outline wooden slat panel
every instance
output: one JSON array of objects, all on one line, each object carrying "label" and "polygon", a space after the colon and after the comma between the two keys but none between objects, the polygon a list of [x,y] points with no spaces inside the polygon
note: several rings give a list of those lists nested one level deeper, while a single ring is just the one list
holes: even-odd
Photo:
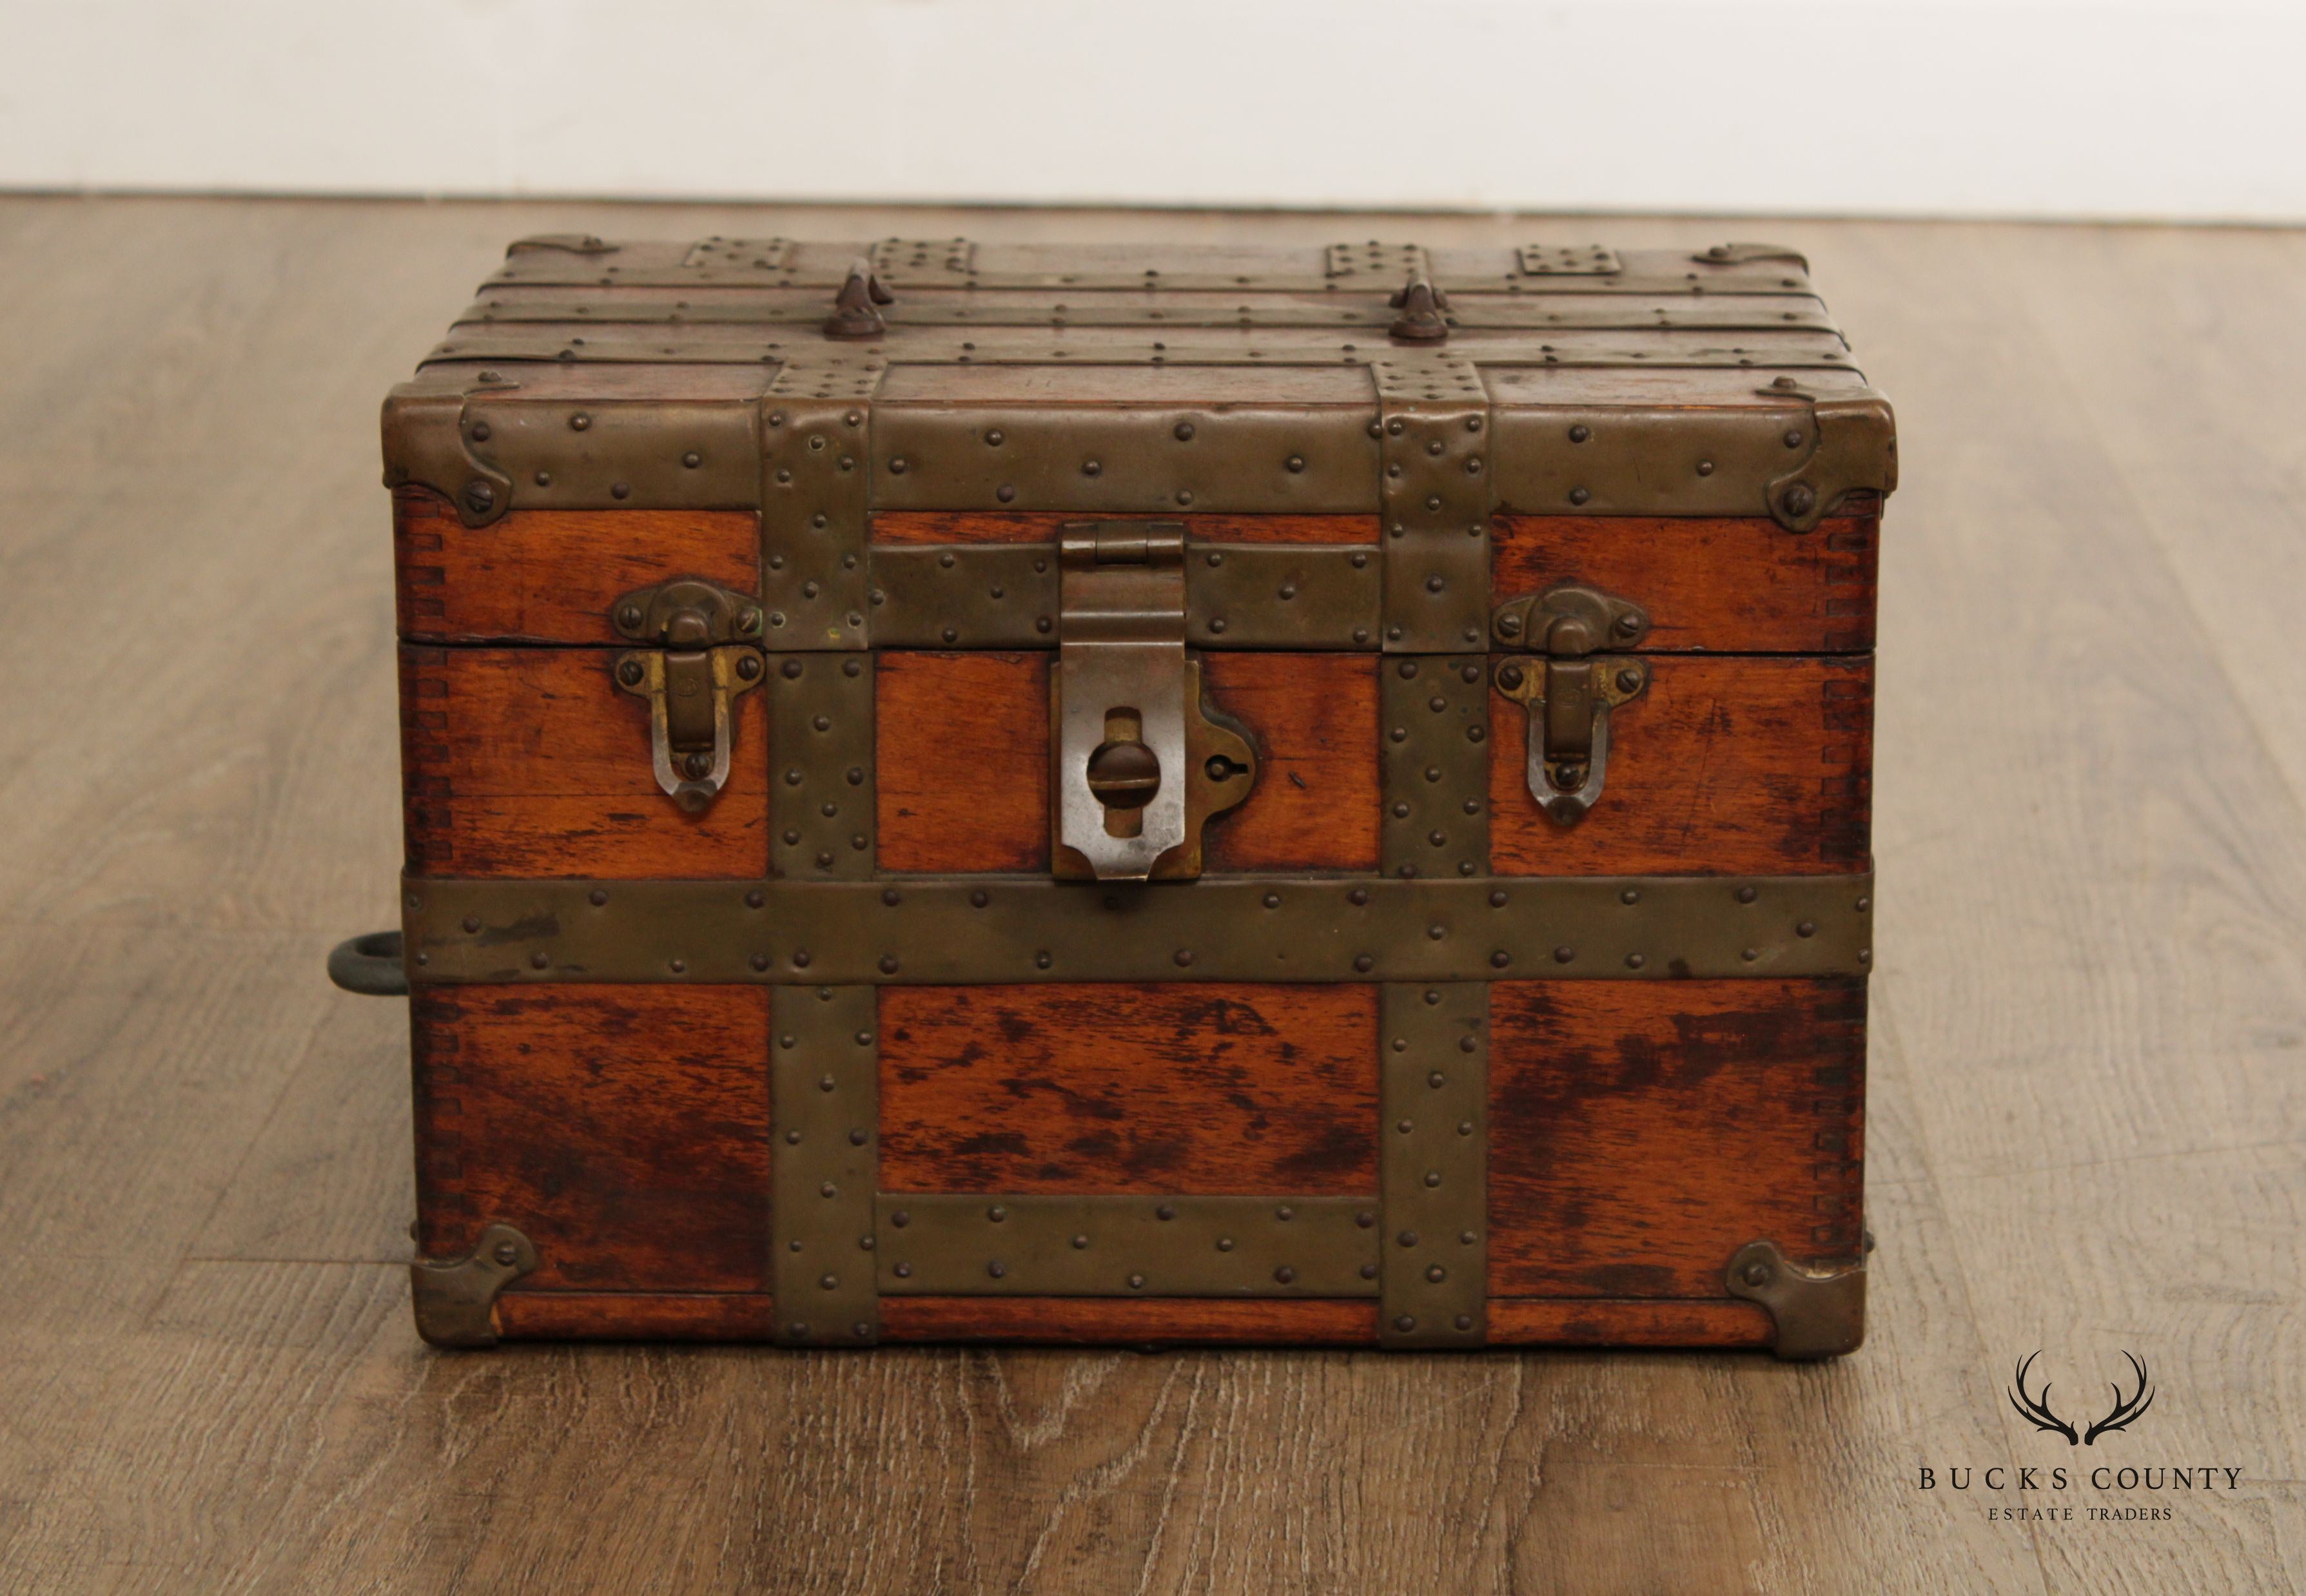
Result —
[{"label": "wooden slat panel", "polygon": [[608,671],[611,651],[601,649],[403,648],[400,653],[406,865],[415,874],[469,876],[727,877],[764,875],[767,869],[766,736],[763,694],[756,690],[738,698],[733,768],[725,790],[702,815],[684,812],[655,785],[645,701],[616,689]]},{"label": "wooden slat panel", "polygon": [[1873,647],[1879,522],[1873,517],[1830,519],[1807,534],[1789,533],[1767,518],[1499,516],[1493,531],[1493,588],[1499,602],[1574,579],[1643,605],[1653,622],[1645,649],[1804,653],[1865,651]]},{"label": "wooden slat panel", "polygon": [[[879,858],[883,869],[909,872],[1045,871],[1048,866],[1049,653],[890,652],[879,657],[876,704]],[[1263,760],[1255,790],[1242,808],[1214,820],[1204,832],[1206,870],[1369,869],[1376,864],[1379,806],[1375,655],[1212,653],[1203,654],[1206,693],[1217,707],[1237,717],[1256,735]]]},{"label": "wooden slat panel", "polygon": [[681,576],[700,576],[748,595],[759,592],[757,520],[751,511],[654,510],[570,511],[513,510],[485,528],[465,528],[446,499],[423,489],[402,489],[394,495],[397,619],[403,638],[427,641],[526,641],[611,644],[619,641],[609,619],[612,603],[626,593]]},{"label": "wooden slat panel", "polygon": [[1091,515],[1057,512],[881,511],[872,516],[872,538],[878,542],[913,544],[1058,542],[1063,525],[1091,520],[1149,520],[1183,523],[1191,541],[1262,543],[1376,544],[1380,523],[1377,516],[1268,514]]},{"label": "wooden slat panel", "polygon": [[525,1280],[508,1289],[498,1300],[496,1316],[500,1334],[507,1339],[732,1342],[771,1341],[775,1332],[774,1299],[766,1293],[588,1293],[525,1289]]},{"label": "wooden slat panel", "polygon": [[885,653],[878,656],[875,691],[877,856],[882,870],[895,872],[1046,872],[1049,864],[1049,653]]},{"label": "wooden slat panel", "polygon": [[1774,1325],[1767,1311],[1754,1302],[1727,1299],[1721,1301],[1492,1298],[1486,1310],[1490,1344],[1678,1347],[1767,1347],[1774,1339]]},{"label": "wooden slat panel", "polygon": [[1525,772],[1527,718],[1519,705],[1491,694],[1491,854],[1498,874],[1823,874],[1865,869],[1869,849],[1873,670],[1871,658],[1692,657],[1650,656],[1651,685],[1642,697],[1613,713],[1604,793],[1584,820],[1566,827],[1547,818],[1530,796]]},{"label": "wooden slat panel", "polygon": [[1260,749],[1260,766],[1254,792],[1238,809],[1212,820],[1204,831],[1204,868],[1210,873],[1298,869],[1353,871],[1376,868],[1379,821],[1378,657],[1367,654],[1227,653],[1202,653],[1205,689],[1211,703],[1251,729]]},{"label": "wooden slat panel", "polygon": [[1066,984],[1022,987],[886,987],[880,995],[881,1189],[892,1191],[935,1191],[1359,1195],[1376,1191],[1376,989],[1366,986]]},{"label": "wooden slat panel", "polygon": [[1865,986],[1859,980],[1500,983],[1492,986],[1490,1110],[1490,1290],[1494,1296],[1721,1297],[1727,1259],[1745,1242],[1772,1238],[1798,1260],[1854,1257],[1860,1247]]},{"label": "wooden slat panel", "polygon": [[565,986],[549,989],[420,986],[413,1001],[420,1251],[430,1258],[462,1255],[484,1225],[498,1219],[517,1226],[537,1246],[541,1267],[521,1283],[529,1290],[757,1292],[767,1289],[770,1100],[768,1080],[769,994],[764,988]]}]

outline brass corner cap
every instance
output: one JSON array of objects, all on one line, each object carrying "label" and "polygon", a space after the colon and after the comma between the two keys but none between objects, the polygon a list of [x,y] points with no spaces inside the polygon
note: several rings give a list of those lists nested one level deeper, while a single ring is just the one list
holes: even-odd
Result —
[{"label": "brass corner cap", "polygon": [[1777,1329],[1772,1350],[1782,1359],[1805,1360],[1840,1356],[1857,1350],[1865,1336],[1865,1262],[1816,1268],[1792,1263],[1773,1241],[1759,1240],[1745,1244],[1733,1256],[1725,1273],[1726,1288],[1731,1296],[1757,1302],[1770,1311]]},{"label": "brass corner cap", "polygon": [[449,1260],[417,1259],[410,1265],[412,1300],[417,1330],[424,1341],[439,1348],[492,1347],[499,1339],[492,1310],[498,1294],[513,1281],[534,1271],[540,1263],[534,1245],[517,1228],[498,1221],[483,1227],[472,1253]]}]

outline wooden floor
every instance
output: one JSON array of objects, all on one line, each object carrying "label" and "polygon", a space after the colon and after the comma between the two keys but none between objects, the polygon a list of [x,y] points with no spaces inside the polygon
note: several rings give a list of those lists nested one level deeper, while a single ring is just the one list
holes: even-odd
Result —
[{"label": "wooden floor", "polygon": [[[0,623],[15,641],[0,746],[0,1591],[360,1592],[2265,1592],[2306,1586],[2306,234],[1953,226],[186,201],[0,199]],[[1877,802],[1882,911],[1869,1180],[1875,1317],[1867,1346],[1832,1367],[1698,1354],[1432,1356],[581,1349],[439,1356],[415,1340],[406,1303],[411,1154],[402,1012],[330,989],[320,960],[335,938],[392,923],[398,848],[386,498],[377,482],[376,405],[516,235],[586,228],[628,235],[1365,236],[1798,243],[1901,420],[1905,482],[1887,522]],[[2080,1398],[2126,1348],[2148,1361],[2159,1395],[2136,1428],[2079,1450],[2025,1426],[2002,1395],[2012,1361],[2038,1346]],[[1949,1466],[2236,1466],[2231,1489],[1954,1493]],[[1988,1520],[2028,1500],[2073,1508],[2071,1523]],[[2167,1508],[2162,1520],[2093,1522],[2089,1506]]]}]

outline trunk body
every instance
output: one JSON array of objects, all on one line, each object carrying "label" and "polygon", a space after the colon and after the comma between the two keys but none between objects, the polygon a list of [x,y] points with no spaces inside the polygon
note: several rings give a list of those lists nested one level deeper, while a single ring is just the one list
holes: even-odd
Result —
[{"label": "trunk body", "polygon": [[660,245],[525,240],[384,414],[397,558],[407,861],[403,896],[418,1116],[418,1321],[444,1344],[520,1336],[741,1338],[825,1346],[910,1339],[1222,1342],[1441,1347],[1542,1343],[1849,1350],[1863,1320],[1862,1147],[1875,590],[1880,508],[1895,479],[1892,427],[1790,252],[1748,244],[1689,252],[1359,245],[1252,252],[728,240]]}]

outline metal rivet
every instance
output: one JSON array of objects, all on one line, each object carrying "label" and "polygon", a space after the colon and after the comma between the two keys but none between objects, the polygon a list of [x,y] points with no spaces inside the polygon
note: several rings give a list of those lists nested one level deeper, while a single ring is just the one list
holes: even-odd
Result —
[{"label": "metal rivet", "polygon": [[1758,894],[1758,889],[1752,885],[1745,885],[1738,888],[1736,894],[1737,900],[1741,903],[1749,904],[1756,900]]},{"label": "metal rivet", "polygon": [[1568,495],[1569,501],[1574,505],[1583,506],[1591,499],[1590,491],[1583,486],[1573,488]]},{"label": "metal rivet", "polygon": [[1128,1278],[1127,1283],[1132,1289],[1140,1289],[1146,1284],[1146,1277],[1140,1274],[1132,1274]]},{"label": "metal rivet", "polygon": [[542,951],[532,954],[530,962],[534,969],[541,970],[550,968],[550,956]]},{"label": "metal rivet", "polygon": [[1172,1205],[1164,1204],[1157,1208],[1156,1214],[1157,1219],[1164,1221],[1174,1220],[1176,1211]]},{"label": "metal rivet", "polygon": [[1817,928],[1815,922],[1805,920],[1796,926],[1798,935],[1804,938],[1809,938],[1815,935]]},{"label": "metal rivet", "polygon": [[1566,964],[1572,961],[1576,956],[1574,948],[1567,943],[1556,947],[1553,952],[1553,957],[1557,962]]},{"label": "metal rivet", "polygon": [[1178,949],[1174,955],[1174,963],[1182,968],[1190,966],[1193,960],[1193,952],[1189,949]]},{"label": "metal rivet", "polygon": [[1589,440],[1592,435],[1590,428],[1586,424],[1580,423],[1570,426],[1567,435],[1572,443],[1582,443]]}]

